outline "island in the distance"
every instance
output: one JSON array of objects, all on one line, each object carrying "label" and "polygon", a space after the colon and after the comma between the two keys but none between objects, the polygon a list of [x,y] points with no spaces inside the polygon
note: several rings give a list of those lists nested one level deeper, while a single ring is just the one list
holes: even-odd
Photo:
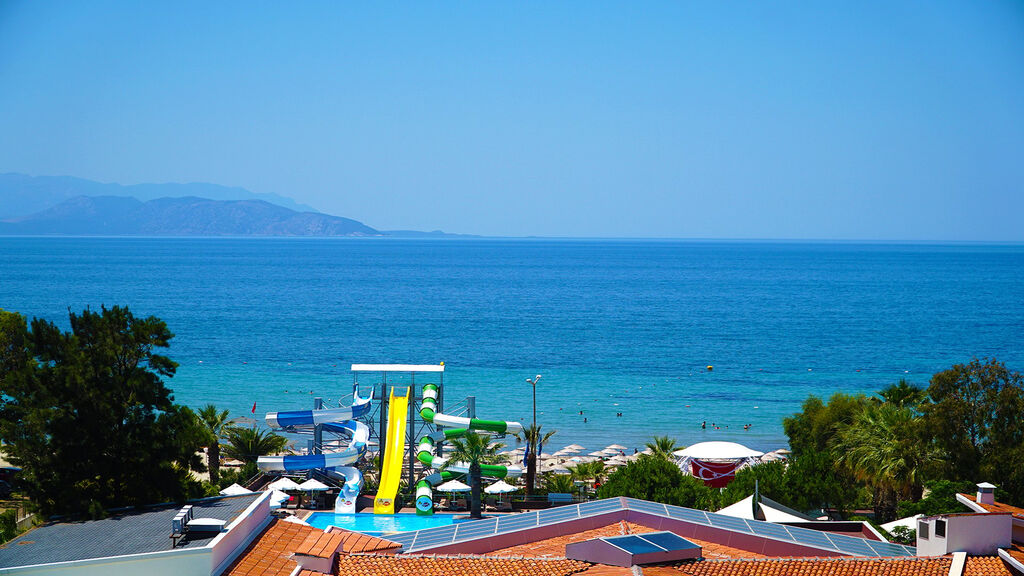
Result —
[{"label": "island in the distance", "polygon": [[0,179],[0,235],[14,236],[39,235],[96,236],[261,236],[362,237],[379,236],[402,237],[439,237],[460,236],[443,232],[381,231],[356,220],[322,213],[281,196],[255,194],[244,189],[203,183],[189,184],[150,184],[123,186],[67,177],[36,177],[19,174],[1,174]]}]

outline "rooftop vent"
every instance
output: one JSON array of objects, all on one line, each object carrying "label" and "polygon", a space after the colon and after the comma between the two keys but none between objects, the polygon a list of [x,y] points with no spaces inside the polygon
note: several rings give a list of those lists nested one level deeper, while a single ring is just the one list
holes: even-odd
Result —
[{"label": "rooftop vent", "polygon": [[671,532],[664,531],[640,534],[600,538],[568,544],[565,554],[567,558],[595,563],[626,567],[637,565],[701,558],[702,552],[701,547]]},{"label": "rooftop vent", "polygon": [[994,490],[996,486],[987,482],[984,482],[977,484],[978,490],[976,496],[976,502],[980,504],[994,504]]}]

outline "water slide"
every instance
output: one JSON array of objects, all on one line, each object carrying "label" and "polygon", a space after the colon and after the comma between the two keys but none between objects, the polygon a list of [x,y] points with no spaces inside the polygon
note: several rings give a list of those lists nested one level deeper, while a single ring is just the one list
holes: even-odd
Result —
[{"label": "water slide", "polygon": [[401,477],[405,447],[406,424],[408,409],[408,403],[412,388],[407,389],[404,396],[396,396],[394,386],[390,392],[387,434],[383,459],[383,467],[378,491],[374,501],[374,514],[394,514],[395,510],[394,501],[397,494]]},{"label": "water slide", "polygon": [[[480,431],[496,433],[518,433],[523,429],[519,422],[496,421],[459,417],[436,413],[436,407],[439,388],[436,384],[426,384],[423,388],[423,399],[419,413],[423,420],[438,427],[449,427],[422,437],[417,445],[417,457],[420,462],[438,471],[418,482],[416,488],[416,512],[420,515],[433,515],[433,503],[432,492],[434,487],[449,479],[467,474],[469,469],[469,464],[465,462],[455,462],[447,465],[447,459],[434,455],[436,442],[464,436],[471,432]],[[515,479],[522,474],[522,468],[518,466],[505,466],[481,464],[481,474],[487,477]]]},{"label": "water slide", "polygon": [[354,513],[356,501],[363,484],[362,474],[358,469],[349,465],[356,463],[365,452],[369,436],[369,426],[355,419],[364,417],[370,410],[372,397],[360,398],[356,389],[351,406],[340,408],[267,413],[266,422],[271,428],[290,432],[311,433],[318,424],[322,431],[336,436],[350,438],[349,443],[338,451],[316,454],[273,456],[260,456],[257,463],[261,471],[299,471],[317,469],[338,480],[344,480],[344,484],[335,505],[335,513]]}]

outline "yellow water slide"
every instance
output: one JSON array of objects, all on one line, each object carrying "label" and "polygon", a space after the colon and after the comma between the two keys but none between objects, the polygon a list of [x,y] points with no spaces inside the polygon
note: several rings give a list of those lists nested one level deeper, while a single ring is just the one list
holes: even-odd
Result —
[{"label": "yellow water slide", "polygon": [[395,508],[394,501],[398,491],[403,465],[403,459],[405,452],[405,438],[409,396],[412,387],[407,389],[404,396],[396,396],[394,387],[391,387],[388,412],[388,423],[382,474],[380,479],[379,488],[374,501],[374,514],[395,514]]}]

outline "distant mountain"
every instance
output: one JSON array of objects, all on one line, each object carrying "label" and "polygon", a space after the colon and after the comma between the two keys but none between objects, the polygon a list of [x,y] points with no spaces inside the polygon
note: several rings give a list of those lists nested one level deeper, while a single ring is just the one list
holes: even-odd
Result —
[{"label": "distant mountain", "polygon": [[215,200],[196,197],[162,198],[146,201],[124,196],[76,196],[32,215],[0,221],[0,235],[98,235],[181,236],[378,236],[382,233],[355,220],[311,212],[299,212],[261,200]]},{"label": "distant mountain", "polygon": [[318,212],[312,208],[285,197],[274,194],[257,194],[240,187],[229,187],[205,183],[175,183],[122,185],[114,183],[103,183],[67,176],[32,176],[15,173],[0,174],[0,220],[25,217],[47,209],[61,202],[80,196],[98,197],[103,196],[132,197],[144,201],[160,198],[197,197],[215,200],[261,200],[300,212]]}]

